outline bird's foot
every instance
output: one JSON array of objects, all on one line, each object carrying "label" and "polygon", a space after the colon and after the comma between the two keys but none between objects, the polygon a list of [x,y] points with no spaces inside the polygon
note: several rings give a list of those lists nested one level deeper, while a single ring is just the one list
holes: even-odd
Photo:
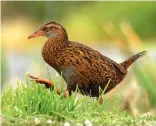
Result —
[{"label": "bird's foot", "polygon": [[37,83],[43,84],[48,88],[53,88],[54,86],[54,84],[49,80],[44,78],[32,76],[33,75],[29,75],[29,77]]},{"label": "bird's foot", "polygon": [[[54,84],[49,80],[44,78],[32,76],[33,75],[29,75],[29,77],[37,83],[43,84],[47,87],[45,88],[52,88],[53,89],[54,88]],[[58,95],[62,94],[61,93],[61,91],[58,87],[56,90]],[[67,90],[65,91],[63,96],[66,97],[68,95],[68,91]]]},{"label": "bird's foot", "polygon": [[[95,98],[98,100],[100,105],[104,104],[103,103],[103,99],[104,98],[100,97]],[[100,98],[100,99],[99,100],[99,98]]]}]

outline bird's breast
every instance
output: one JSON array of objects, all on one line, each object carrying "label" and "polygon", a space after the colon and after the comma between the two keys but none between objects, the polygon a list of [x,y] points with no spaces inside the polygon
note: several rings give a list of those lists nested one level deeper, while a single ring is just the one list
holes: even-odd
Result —
[{"label": "bird's breast", "polygon": [[57,49],[58,48],[54,46],[49,44],[50,43],[45,43],[42,48],[42,49],[41,53],[43,58],[46,63],[53,67],[60,66],[61,64],[61,60],[60,62],[61,53],[60,55],[61,52]]}]

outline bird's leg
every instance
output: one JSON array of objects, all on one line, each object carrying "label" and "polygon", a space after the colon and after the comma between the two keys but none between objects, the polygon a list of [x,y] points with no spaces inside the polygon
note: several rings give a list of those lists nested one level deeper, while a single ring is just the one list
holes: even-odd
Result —
[{"label": "bird's leg", "polygon": [[[43,84],[47,87],[45,88],[49,88],[53,89],[54,88],[54,84],[49,80],[44,78],[37,77],[30,75],[28,76],[37,83]],[[62,94],[61,93],[61,89],[59,88],[56,89],[58,95]],[[66,97],[68,93],[68,90],[65,91],[63,96]]]},{"label": "bird's leg", "polygon": [[[101,106],[103,103],[103,99],[104,98],[100,97],[99,103]],[[98,101],[99,97],[96,98]]]},{"label": "bird's leg", "polygon": [[[68,94],[68,90],[65,90],[63,96],[66,98]],[[55,89],[57,90],[57,94],[60,95],[61,95],[61,91],[60,88]]]},{"label": "bird's leg", "polygon": [[28,76],[33,80],[38,83],[43,84],[48,88],[54,88],[54,84],[49,80],[44,78],[37,77],[30,75]]}]

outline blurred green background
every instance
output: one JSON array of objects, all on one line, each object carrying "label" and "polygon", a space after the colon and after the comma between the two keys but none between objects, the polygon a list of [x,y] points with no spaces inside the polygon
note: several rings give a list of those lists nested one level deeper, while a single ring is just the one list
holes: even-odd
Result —
[{"label": "blurred green background", "polygon": [[[94,2],[73,2],[75,1],[65,2],[39,1],[33,2],[19,1],[15,2],[9,1],[8,2],[2,1],[2,58],[1,62],[2,72],[2,77],[1,86],[11,81],[16,85],[16,78],[24,80],[26,71],[34,75],[39,76],[45,75],[46,71],[46,66],[41,56],[41,49],[43,44],[47,39],[43,37],[39,37],[34,39],[28,40],[27,37],[43,25],[43,24],[54,20],[62,24],[67,30],[70,40],[77,41],[99,50],[100,52],[118,62],[120,62],[137,52],[147,50],[149,55],[137,61],[130,69],[127,77],[122,84],[108,94],[111,97],[118,93],[120,93],[122,97],[121,102],[123,104],[123,108],[128,110],[133,114],[141,112],[155,112],[156,100],[156,94],[154,89],[156,89],[156,80],[154,76],[156,68],[155,62],[156,60],[156,42],[155,44],[156,36],[156,2],[108,2],[104,1]],[[140,97],[145,97],[140,101]],[[138,106],[142,105],[142,107]]]}]

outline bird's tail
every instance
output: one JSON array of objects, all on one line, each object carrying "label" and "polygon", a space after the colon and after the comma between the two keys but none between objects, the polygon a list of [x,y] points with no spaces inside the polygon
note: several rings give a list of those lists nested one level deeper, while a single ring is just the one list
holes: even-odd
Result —
[{"label": "bird's tail", "polygon": [[120,64],[126,71],[130,65],[138,59],[143,56],[147,53],[147,51],[143,51],[141,52],[140,52],[134,55],[128,59],[121,63]]}]

